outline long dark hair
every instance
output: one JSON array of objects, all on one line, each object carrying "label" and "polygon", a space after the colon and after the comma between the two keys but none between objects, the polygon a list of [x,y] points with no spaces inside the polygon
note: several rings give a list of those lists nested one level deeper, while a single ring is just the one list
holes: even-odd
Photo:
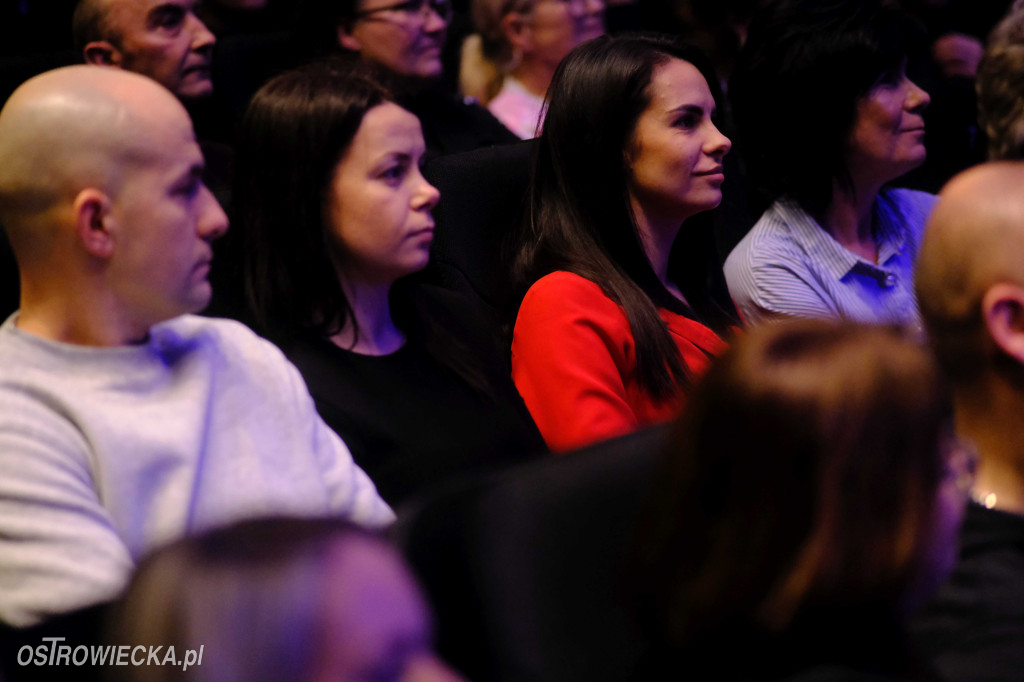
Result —
[{"label": "long dark hair", "polygon": [[235,218],[243,233],[245,298],[259,326],[266,331],[303,329],[324,337],[338,333],[352,317],[351,307],[340,285],[331,254],[336,248],[325,221],[328,194],[335,167],[353,139],[367,110],[391,99],[387,91],[373,81],[338,63],[317,62],[278,76],[268,82],[254,96],[244,116],[237,159],[236,188],[234,194]]},{"label": "long dark hair", "polygon": [[741,336],[704,376],[666,442],[664,459],[636,538],[637,584],[645,591],[644,614],[663,644],[676,648],[692,646],[698,637],[739,625],[778,635],[822,609],[838,608],[853,614],[877,608],[879,617],[897,616],[924,563],[934,507],[944,472],[942,443],[952,426],[952,402],[934,359],[904,330],[807,320],[764,325]]},{"label": "long dark hair", "polygon": [[691,305],[687,306],[667,291],[655,274],[645,253],[628,193],[628,167],[625,158],[637,121],[650,102],[649,87],[655,68],[674,58],[693,64],[704,77],[717,103],[722,99],[714,69],[697,47],[669,38],[650,35],[601,37],[578,46],[559,65],[548,91],[547,112],[534,163],[527,214],[515,257],[515,276],[521,293],[539,278],[556,270],[573,272],[599,285],[625,311],[635,341],[637,383],[655,399],[666,399],[690,376],[657,308],[665,308],[704,322],[721,335],[738,320],[727,295],[709,223],[697,222],[703,227],[677,239],[671,254],[668,273]]},{"label": "long dark hair", "polygon": [[793,198],[813,216],[821,213],[832,203],[833,181],[849,191],[853,186],[845,163],[858,102],[888,73],[897,69],[905,61],[917,35],[912,19],[883,0],[777,0],[765,4],[750,23],[749,34],[729,80],[729,93],[737,131],[737,141],[752,185],[760,192],[755,208],[761,209],[780,197]]},{"label": "long dark hair", "polygon": [[[299,334],[327,338],[341,331],[347,324],[356,325],[351,305],[340,284],[334,255],[338,247],[327,222],[329,193],[335,168],[354,138],[367,111],[385,102],[394,102],[392,95],[359,66],[336,60],[311,63],[273,78],[256,93],[243,118],[237,162],[234,209],[244,248],[244,286],[247,305],[260,331],[280,343]],[[475,362],[475,353],[422,302],[407,278],[394,283],[389,296],[395,324],[438,363],[485,397],[493,394]]]}]

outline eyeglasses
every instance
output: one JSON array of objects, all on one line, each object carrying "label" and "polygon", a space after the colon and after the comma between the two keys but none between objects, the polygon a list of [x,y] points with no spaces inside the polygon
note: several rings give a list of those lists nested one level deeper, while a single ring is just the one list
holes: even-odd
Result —
[{"label": "eyeglasses", "polygon": [[[581,17],[591,13],[589,3],[593,0],[547,0],[547,1],[557,5],[565,6],[571,15],[577,17]],[[526,1],[517,3],[518,7],[510,11],[524,15],[530,15],[537,6],[546,0],[527,0]],[[603,12],[603,0],[600,5],[600,11]]]},{"label": "eyeglasses", "polygon": [[446,23],[451,20],[453,12],[451,0],[408,0],[400,3],[357,12],[354,16],[356,20],[367,18],[382,12],[393,12],[402,16],[405,21],[411,23],[417,20],[424,22],[428,20],[431,12],[435,13]]}]

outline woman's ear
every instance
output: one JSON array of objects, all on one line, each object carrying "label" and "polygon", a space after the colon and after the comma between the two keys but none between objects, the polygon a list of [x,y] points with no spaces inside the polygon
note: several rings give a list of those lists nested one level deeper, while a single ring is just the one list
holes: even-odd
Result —
[{"label": "woman's ear", "polygon": [[336,32],[338,45],[345,49],[357,52],[361,51],[361,42],[353,35],[351,25],[345,23],[337,25]]},{"label": "woman's ear", "polygon": [[513,11],[505,15],[500,22],[503,34],[515,53],[520,55],[533,50],[533,34],[526,14],[517,11]]},{"label": "woman's ear", "polygon": [[994,285],[987,290],[982,300],[982,312],[984,323],[992,340],[1002,351],[1024,366],[1024,287],[1014,284],[1003,282]]}]

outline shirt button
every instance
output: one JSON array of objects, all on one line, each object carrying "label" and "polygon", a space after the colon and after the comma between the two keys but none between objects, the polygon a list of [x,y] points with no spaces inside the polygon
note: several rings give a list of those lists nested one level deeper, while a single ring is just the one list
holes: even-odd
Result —
[{"label": "shirt button", "polygon": [[885,285],[888,289],[896,285],[896,276],[891,274],[886,276],[885,281]]}]

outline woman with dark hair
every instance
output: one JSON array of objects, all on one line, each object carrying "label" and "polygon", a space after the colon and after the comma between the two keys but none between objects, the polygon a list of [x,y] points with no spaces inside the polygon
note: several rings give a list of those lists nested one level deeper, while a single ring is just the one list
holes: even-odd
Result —
[{"label": "woman with dark hair", "polygon": [[921,327],[911,279],[922,230],[935,198],[927,193],[887,188],[887,184],[923,163],[925,156],[923,111],[930,97],[906,76],[908,45],[913,33],[905,16],[880,0],[776,0],[754,17],[729,86],[741,149],[751,184],[761,189],[772,204],[728,257],[724,268],[731,295],[748,323],[779,316],[842,318],[860,321],[904,323]]},{"label": "woman with dark hair", "polygon": [[520,458],[544,447],[510,380],[496,341],[476,327],[476,312],[453,293],[414,284],[406,277],[427,265],[434,224],[431,213],[440,195],[419,173],[425,147],[417,118],[393,102],[389,94],[372,80],[334,65],[318,63],[275,77],[255,95],[244,118],[235,193],[238,229],[243,233],[246,296],[259,329],[280,345],[302,373],[324,421],[339,433],[385,498],[393,505],[409,494],[455,474]]},{"label": "woman with dark hair", "polygon": [[737,320],[728,299],[708,225],[687,219],[719,205],[723,180],[722,161],[731,144],[715,125],[719,88],[713,71],[699,50],[665,37],[600,37],[573,49],[556,71],[548,94],[549,108],[534,164],[528,212],[515,263],[517,279],[526,293],[516,318],[512,348],[513,379],[550,448],[562,450],[670,419],[681,407],[687,386],[726,345],[722,338]]},{"label": "woman with dark hair", "polygon": [[[176,680],[195,682],[318,682],[322,680],[386,680],[396,682],[458,682],[459,678],[436,657],[431,648],[431,625],[428,607],[415,581],[395,550],[381,539],[340,520],[272,518],[246,521],[178,541],[160,549],[142,561],[122,599],[113,607],[107,635],[110,644],[141,647],[147,652],[156,651],[158,665],[134,665],[116,670],[124,682],[160,682]],[[170,665],[166,658],[171,651],[178,664]]]},{"label": "woman with dark hair", "polygon": [[915,679],[914,659],[902,640],[906,614],[918,608],[952,569],[973,466],[969,452],[952,434],[952,404],[934,361],[908,332],[895,328],[803,320],[763,326],[747,333],[709,370],[666,442],[665,455],[636,537],[637,584],[643,586],[642,614],[659,648],[650,663],[663,673],[665,666],[697,670],[711,662],[718,680],[858,680]]}]

